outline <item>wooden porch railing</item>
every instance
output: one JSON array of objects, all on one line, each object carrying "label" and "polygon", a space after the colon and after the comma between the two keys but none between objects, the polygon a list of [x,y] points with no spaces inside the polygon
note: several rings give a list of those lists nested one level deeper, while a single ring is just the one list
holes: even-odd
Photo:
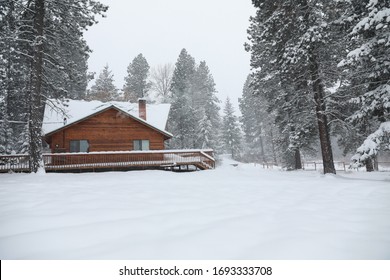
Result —
[{"label": "wooden porch railing", "polygon": [[[121,169],[142,168],[155,168],[174,169],[183,166],[193,166],[202,170],[215,168],[215,161],[213,157],[213,150],[152,150],[150,151],[133,151],[111,152],[72,153],[63,153],[43,154],[44,167],[46,171],[86,170],[92,171],[106,169],[117,170]],[[6,156],[0,155],[0,172],[7,172],[11,171],[20,172],[29,171],[29,155],[14,155]]]},{"label": "wooden porch railing", "polygon": [[29,164],[30,156],[27,154],[18,154],[16,155],[0,155],[0,172],[28,172],[30,169],[30,162]]},{"label": "wooden porch railing", "polygon": [[130,167],[139,168],[150,167],[173,168],[177,166],[190,165],[194,166],[200,169],[211,169],[215,167],[215,161],[208,153],[212,154],[212,150],[182,150],[178,151],[172,150],[161,150],[157,151],[141,151],[119,152],[103,152],[81,153],[70,153],[48,154],[43,154],[45,168],[47,171],[54,170],[87,169],[109,169],[132,168]]}]

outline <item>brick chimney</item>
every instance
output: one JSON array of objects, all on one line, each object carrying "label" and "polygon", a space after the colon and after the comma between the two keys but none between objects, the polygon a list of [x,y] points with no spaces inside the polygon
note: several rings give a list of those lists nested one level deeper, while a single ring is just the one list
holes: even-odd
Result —
[{"label": "brick chimney", "polygon": [[142,98],[140,98],[139,100],[138,98],[139,108],[139,117],[145,120],[146,122],[146,99]]}]

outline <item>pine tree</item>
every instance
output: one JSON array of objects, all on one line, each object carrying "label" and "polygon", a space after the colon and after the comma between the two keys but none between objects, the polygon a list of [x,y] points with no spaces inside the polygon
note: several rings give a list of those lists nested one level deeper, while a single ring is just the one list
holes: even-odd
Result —
[{"label": "pine tree", "polygon": [[[251,62],[252,67],[260,71],[265,70],[265,66],[273,64],[272,70],[279,76],[280,84],[283,93],[289,94],[282,96],[282,101],[291,108],[298,103],[307,103],[309,92],[314,100],[314,110],[317,123],[324,168],[324,173],[335,173],[328,121],[325,93],[325,83],[327,79],[323,76],[325,64],[322,63],[323,59],[328,56],[326,52],[326,44],[328,40],[328,23],[330,15],[327,11],[333,9],[333,1],[314,1],[310,0],[290,1],[267,1],[253,0],[254,7],[258,8],[256,17],[251,18],[251,25],[249,31],[251,45],[246,46],[252,55]],[[298,135],[303,131],[293,126],[286,128]],[[302,94],[303,98],[290,98],[291,94]]]},{"label": "pine tree", "polygon": [[216,96],[215,82],[205,61],[201,61],[197,66],[194,59],[184,48],[180,54],[176,64],[173,74],[170,88],[172,105],[168,121],[168,130],[172,132],[174,136],[168,145],[173,148],[211,148],[215,150],[218,148],[218,132],[221,126],[221,121],[219,113],[220,109],[218,103],[221,103]]},{"label": "pine tree", "polygon": [[250,162],[268,162],[272,161],[275,163],[279,162],[276,157],[275,142],[275,126],[274,128],[275,117],[272,111],[274,105],[270,106],[265,98],[262,94],[256,94],[255,90],[251,87],[252,78],[249,74],[244,85],[242,98],[239,99],[239,107],[242,115],[241,119],[244,135],[245,144],[243,152],[243,159]]},{"label": "pine tree", "polygon": [[193,76],[195,72],[195,59],[190,55],[188,53],[186,49],[182,49],[180,53],[177,61],[175,65],[175,69],[173,74],[171,86],[171,91],[173,96],[183,94],[189,91],[191,86]]},{"label": "pine tree", "polygon": [[235,114],[233,106],[228,96],[225,102],[224,111],[222,130],[222,141],[224,144],[225,151],[231,154],[233,159],[239,159],[241,150],[241,133],[239,125],[237,116]]},{"label": "pine tree", "polygon": [[300,69],[299,65],[295,68],[293,67],[287,71],[281,71],[282,67],[278,62],[280,54],[276,51],[275,42],[267,38],[259,37],[265,27],[261,24],[263,15],[259,13],[256,18],[252,18],[252,23],[249,32],[252,44],[246,46],[248,51],[252,52],[251,61],[251,65],[255,70],[250,83],[250,87],[257,100],[253,105],[258,104],[268,116],[274,118],[269,127],[275,124],[276,126],[275,130],[270,130],[268,135],[272,135],[271,148],[273,161],[281,163],[281,166],[289,170],[302,168],[301,155],[302,150],[312,153],[315,140],[314,135],[316,123],[312,99],[312,94],[306,80],[301,78],[301,73],[305,69]]},{"label": "pine tree", "polygon": [[148,92],[151,87],[151,83],[147,81],[148,76],[150,67],[147,61],[142,54],[138,54],[129,65],[127,69],[128,76],[125,79],[125,84],[123,88],[124,98],[126,101],[133,102],[137,102],[139,98],[143,98],[147,96]]},{"label": "pine tree", "polygon": [[221,119],[219,113],[220,108],[219,105],[220,101],[216,95],[215,82],[205,61],[201,61],[194,74],[192,81],[192,90],[191,94],[193,107],[195,110],[197,115],[202,116],[199,120],[197,126],[197,141],[196,148],[211,148],[216,150],[219,144],[217,131],[221,128]]},{"label": "pine tree", "polygon": [[15,43],[12,36],[14,21],[14,3],[0,3],[0,31],[4,36],[3,40],[0,40],[0,154],[10,154],[10,147],[12,131],[9,121],[10,113],[9,111],[10,107],[8,103],[13,85],[12,79],[8,78],[11,74],[13,61],[12,60]]},{"label": "pine tree", "polygon": [[366,138],[361,146],[357,148],[355,155],[352,157],[352,161],[355,167],[366,165],[367,171],[374,171],[374,165],[372,161],[378,154],[380,150],[385,150],[390,151],[390,140],[389,142],[390,134],[390,121],[382,123],[378,129]]},{"label": "pine tree", "polygon": [[107,7],[95,1],[83,0],[78,1],[74,0],[55,1],[41,0],[24,1],[8,0],[10,1],[0,1],[0,73],[1,77],[0,98],[5,98],[3,102],[5,117],[13,134],[10,141],[12,149],[20,151],[27,148],[31,158],[30,167],[32,172],[36,172],[42,164],[41,151],[41,129],[46,98],[78,96],[85,92],[86,82],[86,62],[89,50],[83,38],[83,31],[96,22],[95,15],[106,11]]},{"label": "pine tree", "polygon": [[208,116],[205,113],[201,119],[200,119],[199,123],[199,127],[197,133],[198,137],[197,142],[198,140],[198,147],[202,149],[208,149],[212,148],[214,149],[216,148],[218,143],[217,144],[216,137],[219,135],[214,132],[216,132],[213,128],[211,121]]},{"label": "pine tree", "polygon": [[[44,22],[45,33],[44,52],[51,55],[45,57],[45,61],[50,63],[45,64],[45,69],[44,90],[46,95],[53,98],[60,98],[64,97],[68,98],[79,99],[85,98],[86,88],[90,78],[87,72],[87,60],[91,51],[87,45],[83,37],[83,31],[96,22],[93,11],[97,12],[101,9],[106,9],[97,2],[67,0],[59,2],[45,0],[45,24]],[[59,18],[58,14],[62,15]]]},{"label": "pine tree", "polygon": [[12,145],[11,147],[12,140],[11,142],[12,136],[12,132],[10,124],[8,120],[9,119],[3,118],[1,122],[0,123],[0,154],[11,154],[12,150]]},{"label": "pine tree", "polygon": [[168,130],[174,135],[169,143],[169,147],[174,148],[196,148],[196,136],[198,119],[197,118],[196,112],[193,106],[191,90],[193,77],[195,70],[195,60],[184,48],[180,54],[178,59],[175,65],[175,69],[173,74],[171,86],[172,98],[172,104],[168,120]]},{"label": "pine tree", "polygon": [[114,84],[113,74],[112,73],[109,69],[108,63],[100,73],[94,84],[91,88],[89,94],[89,99],[94,100],[99,100],[103,102],[107,102],[117,100],[119,100],[118,91]]},{"label": "pine tree", "polygon": [[0,126],[1,134],[7,138],[2,138],[3,145],[8,152],[13,151],[19,152],[20,148],[17,144],[17,140],[23,127],[26,122],[27,100],[27,88],[29,84],[30,76],[30,68],[31,63],[30,58],[32,56],[24,51],[30,47],[27,43],[29,38],[25,38],[24,26],[28,25],[28,20],[24,21],[24,7],[18,4],[17,1],[4,1],[0,3]]},{"label": "pine tree", "polygon": [[173,138],[170,140],[169,145],[170,148],[182,149],[187,148],[195,148],[196,132],[196,123],[194,120],[195,112],[191,106],[189,101],[188,96],[184,95],[174,95],[169,115],[168,124],[168,130],[173,133]]},{"label": "pine tree", "polygon": [[[348,36],[350,49],[351,50],[339,64],[346,72],[350,78],[346,91],[352,93],[349,101],[353,104],[353,111],[349,118],[355,129],[353,130],[361,133],[357,139],[363,142],[363,138],[367,137],[365,143],[370,142],[373,135],[377,135],[390,119],[390,63],[389,59],[390,55],[390,43],[388,39],[390,35],[390,3],[387,1],[380,1],[367,0],[363,1],[354,1],[350,3],[349,18],[354,23],[351,28]],[[363,144],[356,152],[362,156],[357,160],[366,166],[368,172],[373,170],[373,165],[377,152],[369,152],[361,147],[368,146]],[[385,146],[377,145],[377,148]],[[356,155],[354,159],[356,162]]]}]

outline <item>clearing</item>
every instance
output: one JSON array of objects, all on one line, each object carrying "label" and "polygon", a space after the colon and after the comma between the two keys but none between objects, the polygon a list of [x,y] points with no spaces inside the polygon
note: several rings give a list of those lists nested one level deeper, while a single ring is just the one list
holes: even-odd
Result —
[{"label": "clearing", "polygon": [[68,174],[0,174],[0,259],[390,259],[390,172],[341,172],[337,175],[323,175],[317,172],[305,171],[287,172],[276,170],[265,170],[258,166],[243,163],[234,168],[227,159],[223,165],[214,170],[186,173],[176,173],[160,171],[144,171]]}]

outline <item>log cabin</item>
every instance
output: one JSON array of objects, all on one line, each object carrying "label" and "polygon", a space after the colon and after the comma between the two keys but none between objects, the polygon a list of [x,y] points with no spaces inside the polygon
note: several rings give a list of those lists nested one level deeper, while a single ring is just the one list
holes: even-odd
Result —
[{"label": "log cabin", "polygon": [[[64,104],[55,100],[50,100],[46,103],[43,125],[43,139],[49,145],[43,156],[44,169],[48,172],[71,172],[150,169],[179,170],[192,170],[188,167],[203,170],[215,168],[215,160],[213,156],[213,150],[165,150],[165,141],[171,138],[172,134],[166,131],[166,125],[170,108],[170,104],[146,104],[145,100],[141,100],[136,104],[125,102],[117,102],[103,103],[99,101],[90,101],[70,100]],[[26,172],[30,170],[28,153],[19,155],[0,155],[0,161],[6,164],[0,166],[0,172]]]},{"label": "log cabin", "polygon": [[170,104],[148,105],[144,99],[140,99],[138,104],[134,104],[125,102],[116,102],[104,103],[97,101],[89,101],[69,100],[65,106],[59,108],[57,103],[54,110],[47,104],[45,111],[43,129],[45,142],[49,145],[50,153],[78,153],[110,151],[161,150],[165,150],[165,141],[173,136],[165,130]]}]

